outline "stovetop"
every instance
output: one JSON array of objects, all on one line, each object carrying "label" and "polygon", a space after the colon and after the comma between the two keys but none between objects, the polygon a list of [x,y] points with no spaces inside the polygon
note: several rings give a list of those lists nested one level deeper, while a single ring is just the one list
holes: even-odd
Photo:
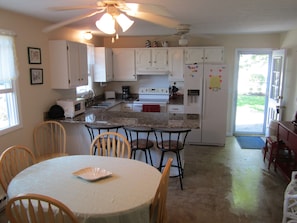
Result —
[{"label": "stovetop", "polygon": [[169,89],[167,88],[139,88],[139,96],[138,100],[135,101],[138,102],[147,102],[145,103],[151,102],[156,103],[154,102],[167,103],[169,100]]},{"label": "stovetop", "polygon": [[167,88],[139,88],[139,95],[146,94],[150,94],[150,95],[154,94],[159,95],[169,95],[169,89]]}]

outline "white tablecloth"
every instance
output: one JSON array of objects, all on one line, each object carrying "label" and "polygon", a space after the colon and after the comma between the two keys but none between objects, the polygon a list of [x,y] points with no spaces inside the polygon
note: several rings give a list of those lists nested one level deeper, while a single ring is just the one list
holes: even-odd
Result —
[{"label": "white tablecloth", "polygon": [[[47,195],[60,200],[72,210],[78,218],[80,222],[88,223],[93,222],[117,223],[124,222],[142,223],[149,222],[149,207],[158,186],[161,176],[160,172],[155,168],[143,162],[130,159],[83,155],[61,157],[44,161],[34,165],[24,170],[15,177],[8,186],[8,197],[10,198],[22,193],[35,193]],[[99,167],[112,172],[112,176],[92,182],[81,179],[71,173],[86,167]]]}]

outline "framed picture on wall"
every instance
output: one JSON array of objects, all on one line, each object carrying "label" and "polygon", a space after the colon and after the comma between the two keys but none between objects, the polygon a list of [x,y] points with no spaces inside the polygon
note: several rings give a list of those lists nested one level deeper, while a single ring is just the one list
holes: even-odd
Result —
[{"label": "framed picture on wall", "polygon": [[43,69],[37,68],[30,68],[30,77],[31,85],[42,84],[43,84]]},{"label": "framed picture on wall", "polygon": [[41,64],[41,49],[39,48],[28,47],[28,58],[29,64]]}]

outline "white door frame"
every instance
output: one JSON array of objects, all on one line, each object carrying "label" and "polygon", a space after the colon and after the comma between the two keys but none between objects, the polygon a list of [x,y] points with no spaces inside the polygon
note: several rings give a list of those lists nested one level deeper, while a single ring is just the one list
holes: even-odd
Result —
[{"label": "white door frame", "polygon": [[[243,53],[249,53],[258,54],[256,53],[263,54],[269,54],[269,65],[271,68],[272,49],[268,48],[260,48],[262,49],[254,48],[249,48],[251,49],[243,48],[237,48],[239,49],[235,49],[235,54],[234,73],[234,80],[233,87],[234,91],[232,103],[232,113],[231,122],[232,135],[234,135],[235,131],[236,110],[237,98],[237,87],[238,81],[239,63],[239,55]],[[267,101],[266,99],[264,115],[265,117],[264,124],[264,128],[266,128],[266,122],[265,124],[266,117],[267,111],[266,113],[267,105]],[[269,73],[267,83],[269,82],[270,75]],[[268,86],[267,84],[267,88],[268,90]]]}]

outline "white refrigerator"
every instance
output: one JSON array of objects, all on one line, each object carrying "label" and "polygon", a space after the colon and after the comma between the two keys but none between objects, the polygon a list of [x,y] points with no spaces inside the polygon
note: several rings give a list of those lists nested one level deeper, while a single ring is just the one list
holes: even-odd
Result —
[{"label": "white refrigerator", "polygon": [[189,144],[208,145],[225,146],[226,132],[228,93],[228,74],[226,65],[220,64],[186,64],[184,69],[184,99],[185,113],[189,114],[199,114],[200,122],[200,129],[193,129],[188,136],[187,141]]}]

